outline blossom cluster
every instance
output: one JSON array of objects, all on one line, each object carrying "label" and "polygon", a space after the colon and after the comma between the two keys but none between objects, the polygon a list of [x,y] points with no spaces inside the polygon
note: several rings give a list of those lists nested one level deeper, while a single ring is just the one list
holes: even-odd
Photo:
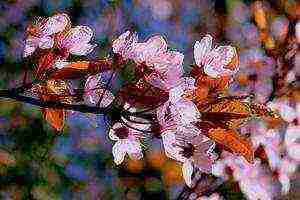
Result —
[{"label": "blossom cluster", "polygon": [[[281,117],[271,113],[270,109],[282,105],[277,103],[269,106],[252,104],[244,97],[226,97],[226,92],[235,74],[239,71],[237,49],[232,46],[213,46],[213,38],[209,33],[194,43],[194,58],[195,62],[189,75],[185,74],[183,66],[184,56],[181,52],[169,49],[166,39],[160,35],[155,35],[142,42],[138,40],[138,33],[127,31],[112,42],[113,59],[110,71],[120,72],[127,66],[133,67],[136,76],[130,84],[137,90],[147,91],[145,84],[154,90],[167,94],[167,98],[158,99],[158,104],[148,112],[140,108],[135,101],[125,102],[121,104],[122,113],[112,121],[108,136],[114,143],[112,150],[115,164],[120,165],[124,161],[127,153],[130,159],[142,159],[146,140],[155,136],[161,138],[166,156],[177,161],[182,164],[182,174],[186,184],[190,187],[194,187],[200,177],[194,176],[197,172],[211,174],[227,179],[226,168],[229,167],[233,172],[233,178],[238,181],[241,189],[250,199],[270,199],[272,195],[272,181],[266,177],[265,183],[259,182],[257,177],[267,174],[261,164],[261,157],[255,155],[255,151],[262,145],[267,156],[272,171],[279,171],[279,181],[282,185],[282,191],[287,192],[289,188],[289,180],[299,161],[299,156],[297,150],[296,134],[291,134],[293,127],[289,127],[288,132],[284,140],[288,154],[280,158],[280,139],[276,129],[254,130],[248,138],[237,130],[248,126],[243,124],[250,119],[268,117],[268,119],[280,121]],[[36,79],[47,80],[33,90],[39,94],[39,98],[45,101],[50,100],[73,103],[74,90],[67,80],[77,70],[84,74],[85,81],[82,101],[86,104],[98,107],[106,107],[113,106],[123,95],[113,94],[103,82],[104,73],[100,72],[92,74],[81,72],[90,69],[91,61],[83,61],[69,62],[68,58],[70,54],[81,55],[86,55],[93,51],[96,45],[90,43],[93,36],[92,28],[85,26],[72,26],[69,18],[66,14],[60,13],[51,17],[42,19],[27,29],[27,36],[24,57],[37,56],[39,64],[36,70]],[[44,117],[58,131],[62,130],[66,111],[55,109],[44,109]],[[277,108],[285,121],[291,121],[284,118],[284,109]],[[147,115],[153,118],[142,118]],[[53,70],[56,75],[51,77]],[[125,95],[131,91],[125,90]]]}]

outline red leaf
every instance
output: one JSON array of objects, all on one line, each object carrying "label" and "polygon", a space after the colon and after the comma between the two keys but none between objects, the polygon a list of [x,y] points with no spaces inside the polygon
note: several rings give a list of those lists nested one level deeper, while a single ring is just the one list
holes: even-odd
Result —
[{"label": "red leaf", "polygon": [[145,82],[143,82],[143,86],[141,87],[136,84],[132,83],[126,85],[122,88],[120,89],[119,94],[119,95],[123,101],[133,105],[137,107],[153,107],[159,105],[159,104],[167,101],[168,99],[168,93]]},{"label": "red leaf", "polygon": [[254,150],[253,150],[251,142],[242,137],[234,130],[217,128],[218,129],[210,129],[208,133],[208,135],[211,139],[220,144],[231,150],[233,152],[244,157],[249,163],[253,164],[254,162]]},{"label": "red leaf", "polygon": [[58,131],[61,132],[64,126],[65,116],[65,111],[63,109],[59,109],[45,108],[47,109],[43,109],[43,115],[45,120],[54,128]]},{"label": "red leaf", "polygon": [[53,67],[54,61],[55,63],[56,55],[52,52],[50,51],[48,52],[41,57],[38,61],[38,68],[36,70],[35,74],[37,78],[40,78],[42,76],[45,71],[52,67]]},{"label": "red leaf", "polygon": [[50,78],[57,79],[73,79],[80,78],[84,76],[88,73],[89,63],[89,61],[76,61],[78,62],[74,62],[70,63],[66,66],[61,69],[57,70],[57,71],[50,75]]},{"label": "red leaf", "polygon": [[95,61],[79,61],[70,63],[66,66],[61,69],[57,70],[57,71],[50,75],[50,78],[59,79],[74,79],[81,78],[86,75],[89,74],[91,75],[100,73],[104,71],[110,70],[112,66],[112,64],[111,60],[97,60]]}]

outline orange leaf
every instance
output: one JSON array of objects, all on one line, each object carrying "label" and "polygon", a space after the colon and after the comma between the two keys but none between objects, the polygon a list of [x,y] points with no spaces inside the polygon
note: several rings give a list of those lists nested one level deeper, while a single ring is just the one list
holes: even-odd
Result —
[{"label": "orange leaf", "polygon": [[87,74],[88,72],[89,65],[89,61],[76,61],[78,62],[74,62],[70,63],[66,66],[61,69],[58,70],[52,74],[51,74],[50,78],[57,79],[71,79],[80,78]]},{"label": "orange leaf", "polygon": [[65,111],[62,109],[57,109],[47,108],[43,110],[43,115],[45,120],[54,128],[58,131],[61,132],[64,126],[65,116]]},{"label": "orange leaf", "polygon": [[208,135],[211,139],[220,144],[223,145],[234,153],[235,153],[244,157],[249,163],[253,164],[254,162],[254,151],[252,148],[251,142],[242,137],[234,130],[230,129],[225,129],[217,128],[215,129],[210,129]]},{"label": "orange leaf", "polygon": [[50,69],[53,65],[56,58],[56,55],[55,54],[51,52],[48,52],[42,56],[38,61],[38,67],[35,72],[36,78],[41,78],[41,77],[46,70]]},{"label": "orange leaf", "polygon": [[223,99],[218,102],[214,103],[211,103],[207,109],[208,114],[209,113],[221,113],[217,115],[220,117],[223,115],[223,119],[217,119],[225,121],[226,125],[231,128],[235,128],[240,127],[242,123],[252,116],[252,112],[247,103],[245,103],[238,99]]},{"label": "orange leaf", "polygon": [[70,63],[66,66],[61,69],[58,70],[52,74],[51,74],[50,78],[59,79],[73,79],[80,78],[86,75],[87,74],[97,74],[112,69],[112,61],[109,59],[105,59],[103,60],[81,61],[79,61]]},{"label": "orange leaf", "polygon": [[[213,78],[205,74],[203,68],[197,67],[199,66],[194,66],[191,71],[190,74],[190,75],[196,79],[196,86],[202,88],[200,87],[205,87],[209,88],[211,92],[215,92],[224,91],[228,87],[230,80],[231,82],[231,77],[229,76],[223,76],[220,78]],[[236,59],[234,59],[233,62],[234,64],[236,61]],[[227,66],[230,67],[232,66]]]}]

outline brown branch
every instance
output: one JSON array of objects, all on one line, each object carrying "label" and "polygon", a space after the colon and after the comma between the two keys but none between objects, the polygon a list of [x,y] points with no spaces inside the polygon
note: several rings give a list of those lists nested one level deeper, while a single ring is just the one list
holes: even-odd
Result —
[{"label": "brown branch", "polygon": [[33,105],[38,106],[42,108],[53,108],[71,110],[80,112],[84,113],[105,114],[106,114],[111,110],[111,106],[106,107],[102,108],[91,106],[80,104],[69,104],[63,103],[56,101],[42,101],[42,100],[27,96],[19,94],[17,90],[13,89],[11,90],[0,90],[0,99],[3,98],[10,99]]}]

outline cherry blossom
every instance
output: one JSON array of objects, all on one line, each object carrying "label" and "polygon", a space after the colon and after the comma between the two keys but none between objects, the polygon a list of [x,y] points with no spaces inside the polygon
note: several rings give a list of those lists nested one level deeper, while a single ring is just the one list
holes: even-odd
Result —
[{"label": "cherry blossom", "polygon": [[112,47],[114,53],[119,54],[125,59],[134,59],[134,48],[138,41],[138,37],[137,33],[133,33],[129,31],[126,31],[126,32],[122,34],[113,42]]},{"label": "cherry blossom", "polygon": [[[199,130],[194,127],[190,127],[188,128],[183,128],[174,132],[171,130],[167,130],[162,133],[162,138],[165,151],[166,155],[170,158],[178,161],[183,163],[182,168],[183,177],[186,183],[190,187],[192,187],[194,183],[192,179],[192,175],[194,170],[194,168],[198,168],[202,172],[211,173],[211,167],[216,157],[211,153],[214,147],[214,143],[210,139],[203,135],[199,134]],[[190,131],[195,132],[190,134]],[[197,137],[195,135],[198,133]]]},{"label": "cherry blossom", "polygon": [[215,193],[214,193],[209,196],[202,196],[196,199],[199,200],[222,200],[223,199],[219,194]]},{"label": "cherry blossom", "polygon": [[223,76],[231,75],[235,74],[238,70],[237,63],[237,55],[235,47],[229,46],[220,46],[213,48],[212,47],[212,41],[213,39],[211,35],[208,34],[204,37],[203,37],[201,41],[196,41],[194,47],[194,57],[196,64],[197,65],[204,68],[204,72],[208,75],[214,78],[217,78]]},{"label": "cherry blossom", "polygon": [[153,85],[162,89],[168,90],[177,84],[178,84],[183,74],[183,70],[182,66],[184,57],[182,53],[175,51],[168,51],[168,46],[166,40],[160,35],[156,35],[151,37],[145,42],[138,42],[138,38],[137,34],[127,31],[119,36],[113,43],[113,49],[114,53],[120,54],[124,59],[130,59],[134,60],[138,64],[145,63],[149,67],[155,71],[147,77],[146,76],[146,80]]},{"label": "cherry blossom", "polygon": [[[278,179],[282,186],[281,191],[284,195],[288,192],[290,187],[290,179],[295,171],[298,164],[299,164],[300,159],[299,153],[297,149],[299,148],[300,144],[296,139],[300,136],[297,134],[299,129],[294,126],[288,126],[287,130],[286,130],[284,142],[284,147],[282,144],[281,134],[278,130],[272,129],[267,130],[262,124],[256,124],[256,128],[252,130],[252,140],[254,144],[254,147],[258,147],[259,145],[263,146],[267,156],[271,170],[278,173]],[[285,145],[287,155],[284,154],[283,150]]]},{"label": "cherry blossom", "polygon": [[109,90],[105,90],[104,86],[101,83],[101,74],[96,74],[98,75],[92,75],[87,78],[87,82],[86,80],[84,91],[85,89],[84,96],[84,100],[89,104],[93,105],[97,105],[102,95],[102,97],[101,101],[99,105],[101,107],[106,107],[114,100],[114,96],[113,95]]},{"label": "cherry blossom", "polygon": [[37,48],[38,47],[42,49],[49,49],[53,47],[54,45],[54,34],[64,31],[70,23],[70,19],[69,19],[68,15],[64,14],[65,13],[60,13],[48,18],[43,20],[36,25],[34,26],[30,26],[27,31],[29,32],[27,37],[24,51],[23,56],[24,57],[30,56]]},{"label": "cherry blossom", "polygon": [[[119,122],[115,123],[109,132],[109,138],[116,142],[113,147],[112,154],[113,152],[114,161],[117,165],[121,164],[124,160],[126,154],[128,154],[131,159],[140,159],[143,157],[142,148],[142,142],[146,137],[143,133],[143,131],[147,131],[150,127],[150,124],[144,121],[140,122],[135,118],[138,118],[133,116],[128,120],[121,116],[121,123]],[[130,106],[129,104],[125,104],[124,108],[131,112],[135,112],[135,109]]]},{"label": "cherry blossom", "polygon": [[269,199],[271,200],[273,196],[272,191],[273,193],[272,181],[270,176],[268,176],[262,167],[259,160],[255,160],[255,162],[253,165],[248,163],[241,157],[235,156],[227,152],[223,152],[222,155],[223,158],[215,162],[212,167],[212,174],[225,178],[226,178],[225,167],[229,167],[233,172],[233,176],[234,180],[239,182],[240,189],[247,195],[248,199]]},{"label": "cherry blossom", "polygon": [[179,152],[185,159],[185,160],[182,166],[182,171],[184,179],[187,185],[191,187],[194,184],[192,180],[193,168],[197,168],[202,172],[209,173],[207,174],[211,173],[213,163],[216,158],[212,153],[212,152],[214,148],[214,144],[210,139],[203,135],[199,134],[198,136],[194,137],[190,137],[189,133],[183,133],[181,132],[182,135],[176,134],[177,140],[177,144],[180,148],[181,146],[181,151]]},{"label": "cherry blossom", "polygon": [[58,48],[59,48],[67,53],[66,54],[70,53],[76,55],[86,55],[90,53],[97,45],[95,44],[91,44],[89,43],[92,38],[94,34],[92,29],[90,27],[86,26],[76,26],[76,27],[69,29],[63,36],[59,38],[58,43],[57,41]]},{"label": "cherry blossom", "polygon": [[66,59],[68,57],[69,53],[77,55],[85,55],[91,52],[95,48],[96,44],[89,44],[90,41],[93,36],[93,31],[90,27],[86,26],[77,26],[73,28],[70,28],[71,25],[69,17],[63,13],[61,14],[57,14],[53,16],[48,18],[37,25],[37,27],[29,29],[29,35],[27,39],[26,38],[26,43],[23,56],[26,57],[32,54],[38,46],[42,49],[49,49],[54,47],[58,47],[63,53],[62,55],[62,59]]},{"label": "cherry blossom", "polygon": [[209,173],[211,164],[213,160],[208,152],[213,148],[213,143],[203,135],[200,135],[200,131],[191,123],[200,120],[200,113],[192,101],[184,98],[184,94],[189,91],[194,89],[195,79],[188,77],[184,77],[178,86],[176,86],[169,90],[169,100],[157,109],[157,118],[161,126],[162,138],[166,155],[170,158],[174,159],[183,163],[182,168],[183,176],[187,185],[191,187],[193,184],[192,179],[192,175],[194,167],[200,168],[201,171]]},{"label": "cherry blossom", "polygon": [[133,159],[140,159],[143,157],[142,150],[139,137],[140,133],[132,129],[125,126],[120,123],[116,123],[110,130],[109,135],[110,139],[117,142],[113,146],[112,152],[114,157],[114,162],[118,165],[122,163],[124,159],[126,154],[127,154]]},{"label": "cherry blossom", "polygon": [[[186,125],[199,120],[201,115],[196,106],[192,101],[185,98],[184,97],[185,94],[195,88],[194,83],[195,85],[195,80],[189,77],[185,77],[180,79],[180,81],[179,85],[169,90],[169,99],[164,105],[159,108],[157,113],[158,115],[158,119],[162,120],[166,117],[164,115],[169,111],[173,118],[177,124],[178,125]],[[161,125],[165,123],[161,121]]]}]

